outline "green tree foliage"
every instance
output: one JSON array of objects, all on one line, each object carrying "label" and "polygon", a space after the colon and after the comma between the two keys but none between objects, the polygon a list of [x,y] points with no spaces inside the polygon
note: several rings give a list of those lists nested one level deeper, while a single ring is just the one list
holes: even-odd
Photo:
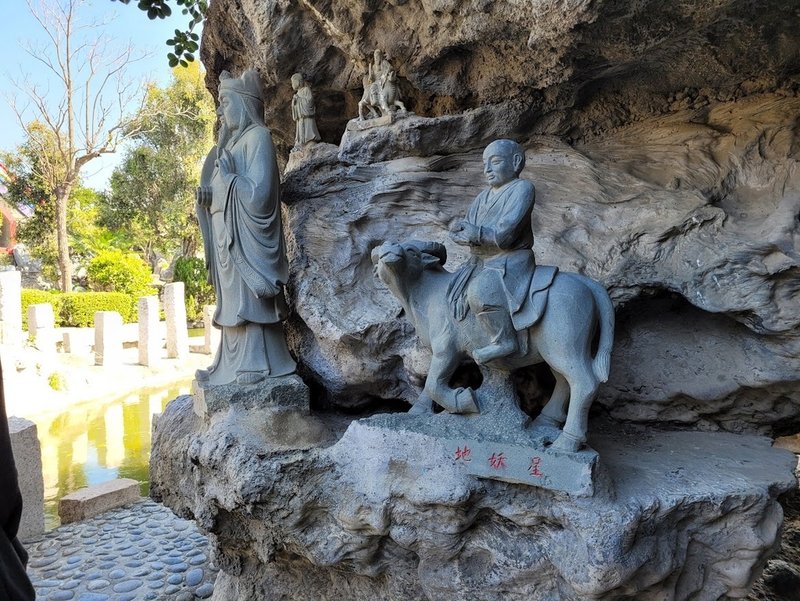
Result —
[{"label": "green tree foliage", "polygon": [[[208,9],[209,0],[174,0],[176,6],[182,7],[181,13],[188,16],[190,20],[187,29],[183,30],[176,29],[174,37],[166,41],[166,44],[173,47],[173,51],[167,55],[170,67],[182,66],[187,67],[195,58],[194,53],[199,49],[199,35],[194,32],[194,28],[203,22]],[[164,19],[172,14],[171,4],[172,0],[138,0],[137,4],[138,8],[146,12],[149,19],[153,20],[157,18]],[[131,0],[119,0],[125,4],[129,4]]]},{"label": "green tree foliage", "polygon": [[137,58],[131,46],[115,50],[113,41],[103,33],[103,24],[85,20],[86,0],[27,0],[28,9],[39,26],[39,37],[36,43],[23,44],[23,49],[40,63],[40,74],[47,79],[37,84],[37,78],[27,77],[11,81],[20,93],[11,97],[11,107],[27,136],[26,144],[37,157],[29,164],[48,197],[54,199],[55,229],[60,287],[64,291],[72,290],[72,266],[69,242],[68,206],[73,189],[79,185],[81,172],[88,163],[107,153],[113,153],[125,139],[137,133],[141,107],[141,89],[127,76],[126,67]]},{"label": "green tree foliage", "polygon": [[[31,217],[18,224],[17,240],[26,244],[32,256],[42,261],[44,279],[54,284],[58,279],[58,252],[56,230],[56,198],[42,172],[41,163],[46,160],[44,153],[54,150],[55,144],[51,131],[33,122],[29,127],[29,138],[13,152],[0,155],[12,176],[8,184],[8,193],[5,198],[23,213],[33,212]],[[112,243],[112,235],[107,229],[98,225],[100,196],[94,191],[81,186],[79,180],[71,189],[68,201],[68,235],[71,258],[84,263],[92,256]]]},{"label": "green tree foliage", "polygon": [[152,85],[147,92],[145,114],[149,116],[138,125],[141,131],[126,152],[122,163],[113,173],[110,180],[110,190],[101,201],[100,224],[126,237],[131,246],[146,256],[154,267],[159,254],[169,256],[178,253],[185,256],[193,256],[200,238],[194,207],[194,196],[204,155],[213,143],[213,126],[215,115],[213,102],[203,83],[203,75],[197,62],[187,68],[173,70],[172,82],[164,89]]},{"label": "green tree foliage", "polygon": [[93,291],[114,292],[124,293],[136,297],[154,294],[155,290],[152,285],[152,277],[150,267],[137,254],[114,249],[100,251],[90,262],[87,269],[87,275],[90,287]]},{"label": "green tree foliage", "polygon": [[214,287],[208,283],[208,275],[204,260],[196,257],[181,257],[175,262],[173,281],[184,282],[187,316],[188,321],[197,321],[202,319],[202,307],[216,302]]}]

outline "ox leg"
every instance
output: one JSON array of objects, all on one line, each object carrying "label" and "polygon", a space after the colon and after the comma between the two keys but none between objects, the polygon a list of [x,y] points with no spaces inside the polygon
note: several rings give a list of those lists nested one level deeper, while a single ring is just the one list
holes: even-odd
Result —
[{"label": "ox leg", "polygon": [[424,393],[449,413],[478,413],[479,411],[474,391],[470,388],[464,388],[452,389],[449,385],[449,381],[459,363],[459,358],[456,354],[447,352],[439,353],[434,352],[424,389]]},{"label": "ox leg", "polygon": [[588,428],[588,415],[591,404],[599,384],[593,374],[591,364],[587,362],[569,381],[570,387],[570,397],[566,422],[562,432],[553,444],[552,449],[570,452],[577,452],[586,441],[586,435]]},{"label": "ox leg", "polygon": [[534,426],[553,428],[560,429],[567,419],[567,405],[570,394],[570,387],[565,377],[559,372],[552,370],[556,383],[551,397],[540,413],[533,422]]},{"label": "ox leg", "polygon": [[429,395],[423,390],[416,401],[408,412],[410,415],[429,414],[433,413],[433,401]]}]

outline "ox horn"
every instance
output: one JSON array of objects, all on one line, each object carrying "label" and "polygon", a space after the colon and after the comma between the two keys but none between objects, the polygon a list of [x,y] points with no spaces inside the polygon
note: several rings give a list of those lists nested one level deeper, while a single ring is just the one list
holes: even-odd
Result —
[{"label": "ox horn", "polygon": [[429,254],[437,258],[443,266],[447,260],[447,251],[445,246],[439,242],[411,240],[407,242],[408,245],[417,248],[420,252]]}]

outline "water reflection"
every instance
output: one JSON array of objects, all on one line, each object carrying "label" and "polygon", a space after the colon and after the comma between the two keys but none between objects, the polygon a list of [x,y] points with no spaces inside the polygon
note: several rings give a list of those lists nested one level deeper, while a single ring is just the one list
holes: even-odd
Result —
[{"label": "water reflection", "polygon": [[57,503],[61,497],[82,487],[101,483],[118,477],[131,478],[139,481],[144,495],[149,492],[148,467],[150,452],[152,415],[163,411],[169,401],[179,395],[189,393],[191,379],[162,388],[141,389],[135,393],[106,402],[95,401],[71,406],[63,412],[26,416],[37,424],[42,450],[43,473],[45,492],[46,528],[58,526]]}]

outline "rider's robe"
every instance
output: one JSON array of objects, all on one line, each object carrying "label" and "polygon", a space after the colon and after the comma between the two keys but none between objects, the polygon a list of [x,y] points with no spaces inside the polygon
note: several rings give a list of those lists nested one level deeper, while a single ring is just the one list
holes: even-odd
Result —
[{"label": "rider's robe", "polygon": [[454,288],[464,288],[477,269],[492,269],[500,272],[502,284],[508,301],[508,309],[516,330],[529,326],[523,309],[530,292],[535,265],[533,250],[533,234],[531,224],[531,215],[535,200],[535,189],[531,182],[517,178],[498,189],[489,188],[481,192],[472,203],[465,220],[480,229],[480,243],[471,245],[472,260],[471,267],[458,273],[456,279],[462,279],[461,283],[455,283]]}]

